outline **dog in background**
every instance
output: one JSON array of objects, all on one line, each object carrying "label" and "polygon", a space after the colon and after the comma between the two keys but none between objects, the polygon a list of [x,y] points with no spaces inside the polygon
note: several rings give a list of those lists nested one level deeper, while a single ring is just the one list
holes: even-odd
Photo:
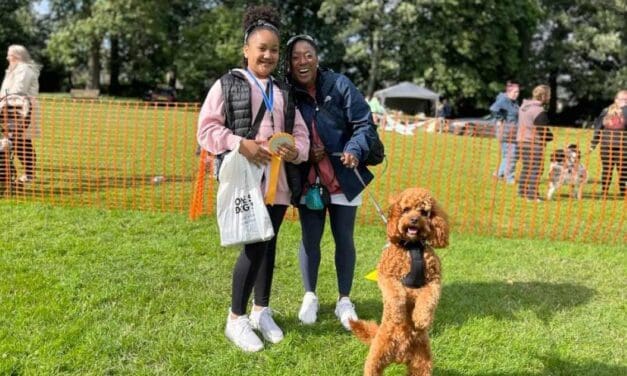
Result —
[{"label": "dog in background", "polygon": [[572,186],[578,200],[582,200],[583,188],[588,179],[588,173],[586,168],[581,162],[581,154],[580,150],[576,144],[569,144],[566,149],[557,149],[551,155],[551,160],[549,172],[549,187],[547,193],[547,200],[551,200],[555,192],[563,185],[567,185]]},{"label": "dog in background", "polygon": [[383,303],[383,313],[380,326],[373,321],[350,321],[352,332],[363,342],[371,346],[365,363],[364,376],[381,375],[386,367],[391,363],[405,363],[408,368],[408,374],[426,376],[432,374],[432,359],[428,331],[434,319],[434,313],[439,301],[441,289],[441,263],[433,248],[443,248],[448,245],[449,231],[447,217],[430,192],[422,188],[408,188],[392,201],[387,226],[388,244],[384,250],[377,267],[378,285],[382,293]]}]

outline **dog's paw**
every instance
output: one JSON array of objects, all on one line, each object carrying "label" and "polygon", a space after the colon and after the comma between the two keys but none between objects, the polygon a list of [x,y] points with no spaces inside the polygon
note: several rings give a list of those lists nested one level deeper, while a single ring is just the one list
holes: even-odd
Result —
[{"label": "dog's paw", "polygon": [[431,326],[433,317],[428,313],[426,312],[415,312],[412,316],[412,318],[413,324],[416,330],[420,330],[422,331],[427,330]]}]

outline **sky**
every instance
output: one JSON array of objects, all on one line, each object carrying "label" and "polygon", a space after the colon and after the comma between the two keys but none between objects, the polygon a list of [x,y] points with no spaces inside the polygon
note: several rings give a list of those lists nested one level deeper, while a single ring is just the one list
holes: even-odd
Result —
[{"label": "sky", "polygon": [[49,13],[50,9],[49,0],[40,0],[35,2],[34,7],[34,8],[37,13],[41,15],[45,15]]}]

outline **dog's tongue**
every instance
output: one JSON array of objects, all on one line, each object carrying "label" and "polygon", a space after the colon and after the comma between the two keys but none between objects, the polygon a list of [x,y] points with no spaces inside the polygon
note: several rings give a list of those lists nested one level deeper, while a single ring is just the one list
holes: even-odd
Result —
[{"label": "dog's tongue", "polygon": [[407,230],[407,234],[411,236],[413,236],[417,235],[418,231],[419,230],[415,227],[409,227]]}]

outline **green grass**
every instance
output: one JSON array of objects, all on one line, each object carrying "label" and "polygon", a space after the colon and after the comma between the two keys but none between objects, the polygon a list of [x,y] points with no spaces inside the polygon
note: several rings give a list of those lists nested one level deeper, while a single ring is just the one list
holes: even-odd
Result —
[{"label": "green grass", "polygon": [[[0,240],[0,375],[359,375],[368,349],[340,327],[332,312],[336,291],[331,238],[325,233],[319,291],[322,305],[318,324],[308,327],[299,326],[296,315],[302,294],[296,255],[300,229],[297,223],[286,222],[281,230],[271,305],[276,311],[275,318],[286,334],[285,340],[256,354],[243,354],[224,338],[223,329],[229,303],[231,270],[238,251],[219,247],[217,228],[212,217],[191,223],[183,214],[153,213],[57,207],[39,204],[0,202],[0,222],[4,224],[4,235]],[[435,375],[519,376],[572,375],[627,375],[625,280],[627,259],[623,245],[598,245],[540,240],[512,240],[455,233],[449,248],[439,251],[444,267],[444,289],[431,334],[435,363]],[[358,258],[353,294],[360,317],[380,320],[381,302],[376,284],[362,278],[375,267],[385,237],[382,226],[360,226],[356,231]],[[386,375],[404,375],[403,367],[391,367]]]}]

